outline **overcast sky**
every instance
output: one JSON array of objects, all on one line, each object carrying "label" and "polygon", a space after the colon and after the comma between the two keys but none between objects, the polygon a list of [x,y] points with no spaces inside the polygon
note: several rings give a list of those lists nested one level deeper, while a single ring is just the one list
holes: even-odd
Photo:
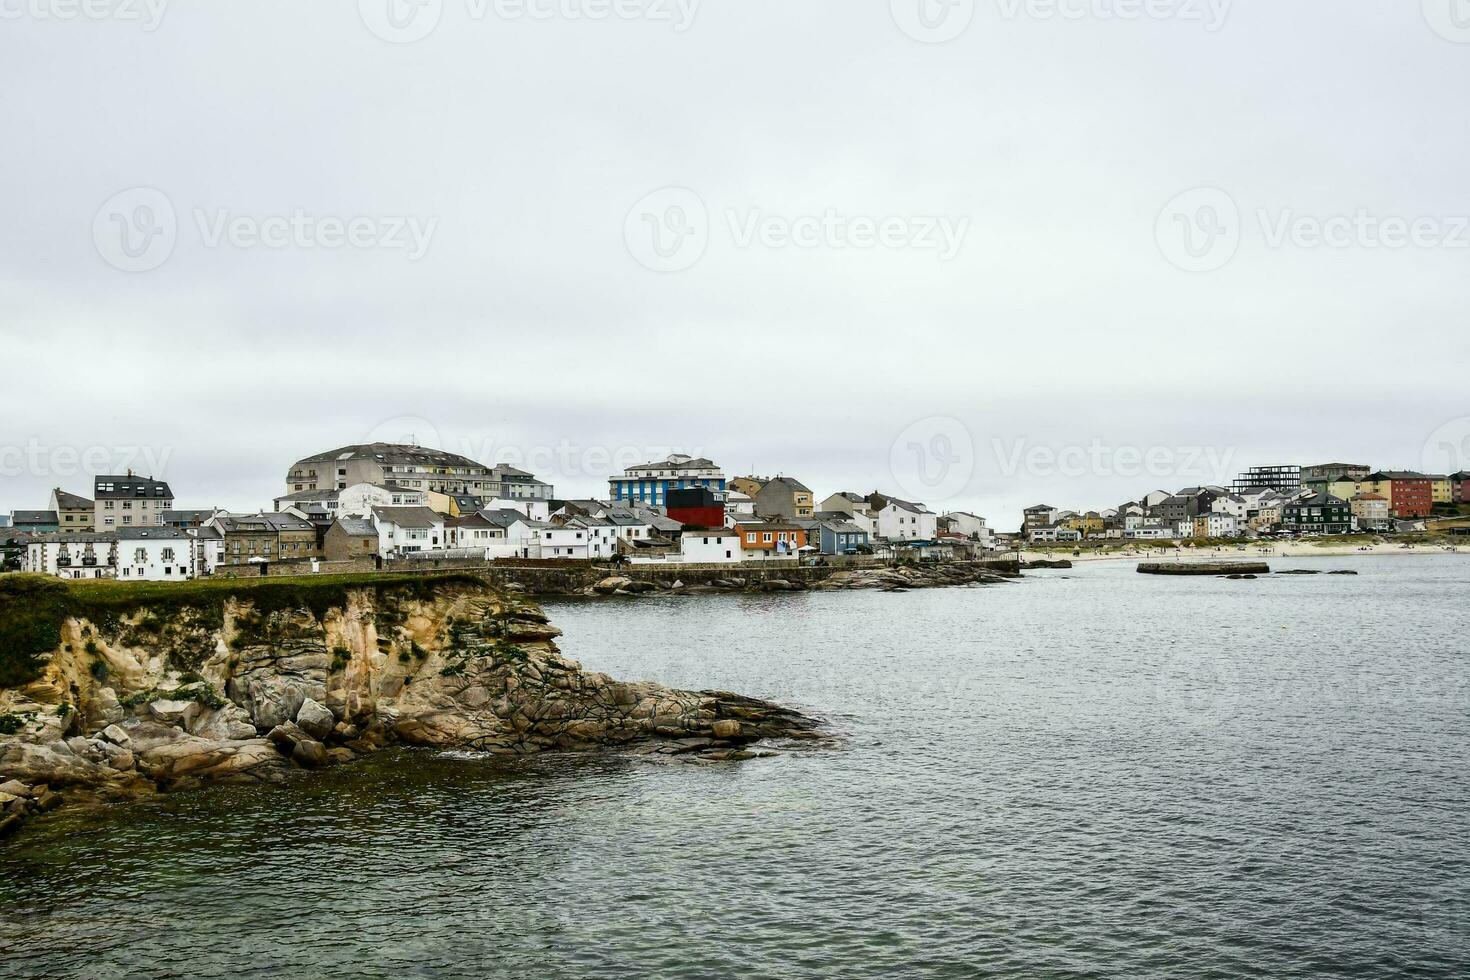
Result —
[{"label": "overcast sky", "polygon": [[882,489],[1016,524],[1027,503],[1102,508],[1153,488],[1222,481],[1250,463],[1349,461],[1404,468],[1469,466],[1470,262],[1470,12],[1447,0],[1147,0],[582,0],[383,0],[170,5],[155,0],[1,0],[0,311],[8,370],[0,416],[0,509],[41,508],[52,485],[90,494],[92,468],[159,470],[184,506],[269,507],[294,459],[343,444],[408,436],[494,462],[527,460],[565,496],[605,493],[608,469],[673,447],[709,455],[729,471],[795,474],[818,492]]}]

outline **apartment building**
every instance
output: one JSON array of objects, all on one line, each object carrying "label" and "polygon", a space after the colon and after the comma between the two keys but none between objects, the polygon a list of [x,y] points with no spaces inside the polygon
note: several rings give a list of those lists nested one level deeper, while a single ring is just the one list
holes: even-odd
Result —
[{"label": "apartment building", "polygon": [[130,470],[126,475],[99,475],[94,478],[94,530],[104,533],[122,527],[164,526],[165,513],[173,510],[174,496],[167,482],[134,475]]}]

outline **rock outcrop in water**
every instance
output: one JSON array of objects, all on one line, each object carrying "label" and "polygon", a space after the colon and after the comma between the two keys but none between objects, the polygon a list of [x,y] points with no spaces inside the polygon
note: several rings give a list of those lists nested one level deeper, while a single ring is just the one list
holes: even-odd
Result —
[{"label": "rock outcrop in water", "polygon": [[[465,576],[343,583],[274,580],[180,584],[164,588],[105,583],[82,586],[13,575],[0,591],[0,603],[28,603],[0,617],[12,630],[0,660],[12,682],[18,669],[35,675],[0,691],[0,834],[68,796],[111,800],[217,781],[270,781],[293,770],[340,763],[392,743],[511,753],[617,747],[719,760],[748,757],[745,746],[764,738],[814,738],[816,723],[792,711],[731,693],[677,691],[651,683],[626,683],[583,669],[556,649],[558,631],[536,605]],[[51,649],[17,649],[25,637],[55,639]]]}]

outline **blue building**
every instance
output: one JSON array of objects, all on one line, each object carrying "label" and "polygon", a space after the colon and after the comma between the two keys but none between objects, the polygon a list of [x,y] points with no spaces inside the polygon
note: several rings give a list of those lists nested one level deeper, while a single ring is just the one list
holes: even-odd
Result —
[{"label": "blue building", "polygon": [[628,467],[622,476],[609,479],[610,496],[614,502],[635,502],[656,506],[666,506],[667,495],[670,490],[705,488],[720,492],[726,489],[725,476],[718,466],[705,457],[696,458],[681,454],[674,454],[663,460]]},{"label": "blue building", "polygon": [[846,521],[829,520],[819,523],[819,535],[820,553],[824,555],[843,555],[869,547],[869,534],[857,525]]}]

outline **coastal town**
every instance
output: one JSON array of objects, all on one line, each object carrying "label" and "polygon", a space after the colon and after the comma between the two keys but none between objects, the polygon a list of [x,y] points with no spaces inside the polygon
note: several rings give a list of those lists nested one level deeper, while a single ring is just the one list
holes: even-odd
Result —
[{"label": "coastal town", "polygon": [[43,508],[0,515],[0,556],[6,569],[77,579],[176,581],[205,577],[353,572],[485,562],[600,563],[679,568],[732,565],[927,563],[984,558],[1031,547],[1113,541],[1141,546],[1366,533],[1390,535],[1424,531],[1427,521],[1470,513],[1470,474],[1432,475],[1349,464],[1259,466],[1240,474],[1232,485],[1152,491],[1116,507],[1078,512],[1042,504],[1026,508],[1016,532],[997,532],[983,516],[966,511],[937,512],[924,503],[881,492],[834,491],[822,498],[793,476],[729,475],[711,459],[680,454],[630,467],[610,477],[604,499],[568,499],[530,472],[428,447],[382,442],[347,446],[303,457],[287,468],[279,497],[252,513],[179,506],[169,482],[133,472],[95,476],[89,497],[57,486]]}]

